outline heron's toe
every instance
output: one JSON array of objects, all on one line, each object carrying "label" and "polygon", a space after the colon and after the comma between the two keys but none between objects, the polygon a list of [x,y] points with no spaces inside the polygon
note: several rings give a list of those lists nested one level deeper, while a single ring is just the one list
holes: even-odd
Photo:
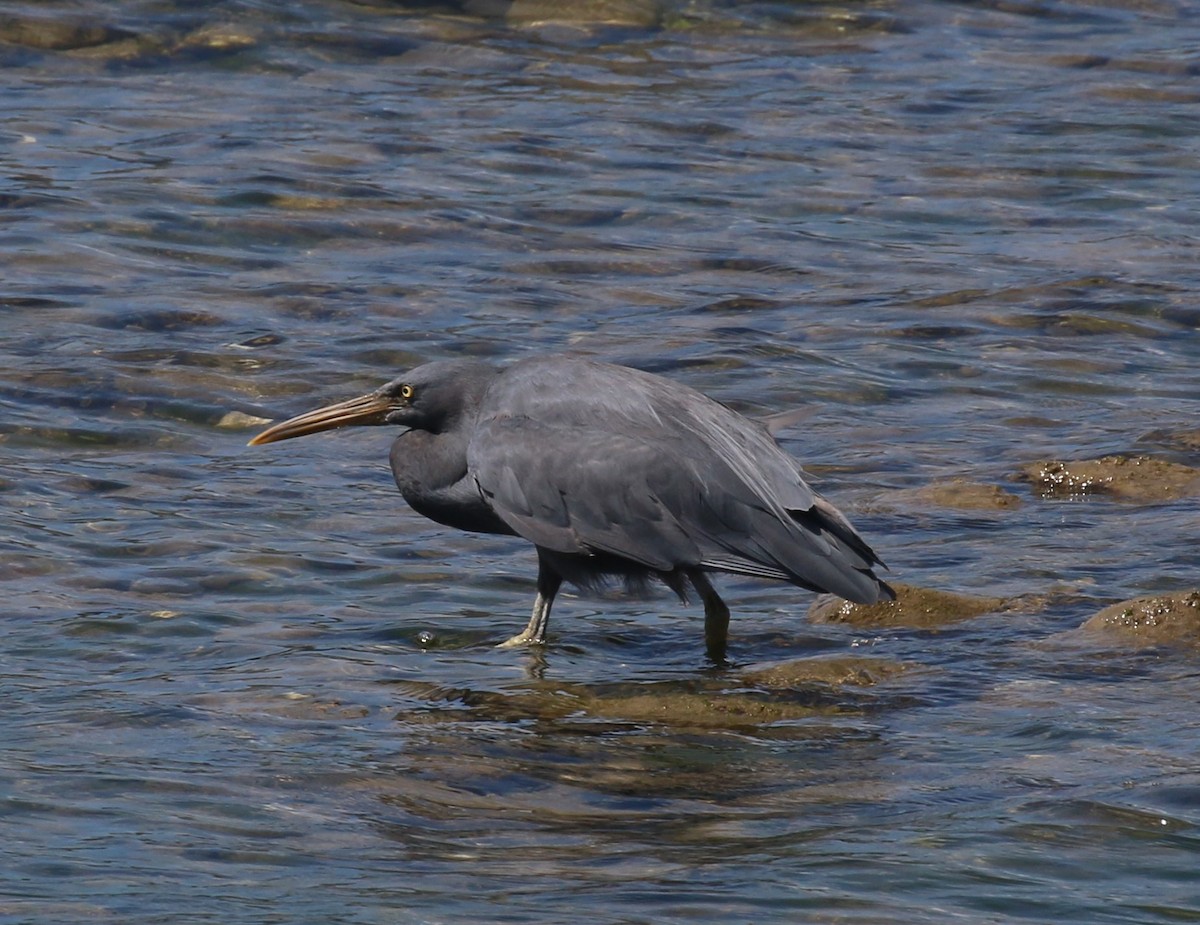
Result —
[{"label": "heron's toe", "polygon": [[545,639],[543,634],[532,632],[528,629],[510,638],[496,646],[498,648],[512,648],[535,645],[545,645]]}]

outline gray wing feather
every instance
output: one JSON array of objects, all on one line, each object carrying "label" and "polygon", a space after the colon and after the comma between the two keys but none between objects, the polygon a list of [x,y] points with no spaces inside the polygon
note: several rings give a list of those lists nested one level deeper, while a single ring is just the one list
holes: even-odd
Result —
[{"label": "gray wing feather", "polygon": [[483,495],[505,522],[524,538],[552,550],[571,553],[611,552],[657,570],[698,566],[784,580],[857,600],[877,600],[881,583],[869,571],[878,560],[841,514],[809,488],[796,461],[778,446],[767,430],[688,388],[654,376],[576,358],[558,357],[517,362],[499,377],[483,400],[467,459]]},{"label": "gray wing feather", "polygon": [[498,515],[523,538],[557,552],[583,554],[604,552],[620,555],[652,569],[668,571],[682,564],[699,564],[701,557],[695,542],[650,486],[645,477],[657,462],[648,448],[626,438],[572,427],[553,428],[527,418],[501,417],[479,424],[469,450],[469,463],[481,491]]}]

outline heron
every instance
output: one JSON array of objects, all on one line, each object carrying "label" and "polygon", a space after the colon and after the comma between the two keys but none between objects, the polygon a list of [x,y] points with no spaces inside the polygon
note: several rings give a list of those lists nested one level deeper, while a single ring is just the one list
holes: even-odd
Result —
[{"label": "heron", "polygon": [[517,536],[535,545],[538,566],[534,607],[526,628],[500,646],[544,645],[553,602],[564,581],[588,591],[620,579],[636,594],[658,579],[686,603],[693,590],[704,607],[706,653],[718,662],[726,656],[730,611],[708,577],[714,572],[771,579],[865,604],[896,598],[892,588],[874,573],[883,563],[840,511],[809,486],[799,463],[778,444],[766,426],[689,387],[662,376],[577,355],[563,354],[525,358],[500,368],[476,359],[445,359],[423,364],[368,394],[313,410],[269,427],[248,442],[254,446],[354,425],[393,425],[403,429],[391,446],[390,464],[399,492],[414,511],[440,524],[465,531]]}]

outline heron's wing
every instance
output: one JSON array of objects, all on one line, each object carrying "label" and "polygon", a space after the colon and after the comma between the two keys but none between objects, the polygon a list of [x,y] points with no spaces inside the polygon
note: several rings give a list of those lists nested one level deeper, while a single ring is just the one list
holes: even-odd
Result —
[{"label": "heron's wing", "polygon": [[[479,424],[467,455],[481,492],[496,514],[517,533],[535,544],[559,552],[582,554],[612,553],[659,571],[696,566],[782,580],[856,599],[876,600],[878,583],[869,571],[876,558],[835,510],[805,487],[796,494],[814,499],[808,508],[778,513],[729,466],[695,440],[662,435],[653,441],[576,426],[550,427],[527,418],[498,417]],[[793,466],[788,480],[804,485]]]},{"label": "heron's wing", "polygon": [[870,571],[880,561],[839,512],[810,489],[796,460],[778,446],[766,428],[679,384],[633,370],[567,357],[534,359],[515,364],[496,380],[483,400],[468,449],[468,464],[484,497],[515,532],[542,547],[568,553],[614,553],[654,569],[697,566],[781,579],[856,600],[875,601],[886,589]]},{"label": "heron's wing", "polygon": [[792,427],[812,415],[812,408],[796,408],[788,411],[779,412],[760,417],[756,420],[773,436],[778,434],[782,431]]},{"label": "heron's wing", "polygon": [[681,384],[640,371],[570,356],[545,356],[519,361],[503,372],[489,388],[480,409],[480,423],[526,419],[556,431],[571,429],[576,434],[595,431],[596,439],[627,438],[640,443],[665,447],[675,440],[677,452],[694,461],[701,470],[715,463],[727,468],[767,506],[781,516],[788,510],[809,510],[815,498],[795,460],[777,445],[767,426],[746,419],[717,402]]},{"label": "heron's wing", "polygon": [[600,435],[596,431],[575,427],[550,427],[527,418],[497,417],[478,426],[468,452],[468,463],[482,494],[498,516],[523,538],[550,550],[575,554],[613,553],[653,569],[668,571],[682,564],[699,565],[701,556],[698,546],[651,485],[651,474],[661,463],[652,447],[619,435]]}]

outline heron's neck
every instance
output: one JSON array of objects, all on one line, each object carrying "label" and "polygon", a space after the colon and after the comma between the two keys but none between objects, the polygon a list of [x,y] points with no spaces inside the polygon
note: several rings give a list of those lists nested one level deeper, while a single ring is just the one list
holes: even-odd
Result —
[{"label": "heron's neck", "polygon": [[393,444],[390,456],[391,467],[398,488],[407,502],[415,511],[436,522],[466,531],[507,534],[512,532],[493,512],[481,496],[467,464],[468,435],[460,429],[438,434],[412,429],[398,437]]}]

